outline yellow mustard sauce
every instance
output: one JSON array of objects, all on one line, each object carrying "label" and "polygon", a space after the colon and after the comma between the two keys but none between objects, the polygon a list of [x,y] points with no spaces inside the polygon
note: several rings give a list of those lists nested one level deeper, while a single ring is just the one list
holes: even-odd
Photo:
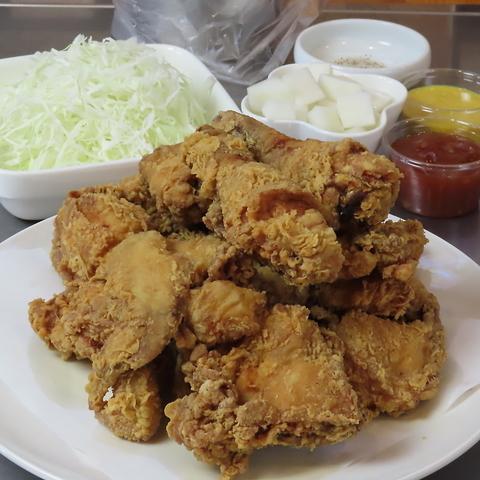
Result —
[{"label": "yellow mustard sauce", "polygon": [[[428,121],[429,127],[433,129],[446,132],[450,132],[455,128],[448,119],[459,120],[472,124],[472,130],[480,129],[480,94],[468,89],[456,86],[442,85],[431,85],[414,88],[408,92],[407,100],[403,110],[404,117],[410,118],[424,116],[437,116],[437,119]],[[439,118],[440,116],[448,118],[444,122]]]}]

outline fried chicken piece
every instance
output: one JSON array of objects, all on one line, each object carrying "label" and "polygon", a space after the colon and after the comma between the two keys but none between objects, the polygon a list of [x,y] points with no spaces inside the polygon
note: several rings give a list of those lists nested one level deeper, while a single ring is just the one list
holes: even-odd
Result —
[{"label": "fried chicken piece", "polygon": [[[291,284],[302,285],[323,282],[330,282],[336,279],[343,263],[343,257],[341,248],[332,229],[328,227],[318,209],[318,205],[314,198],[283,179],[273,168],[257,163],[233,163],[220,165],[217,177],[217,187],[223,220],[221,224],[209,224],[218,234],[223,234],[227,241],[248,253],[255,254],[269,263],[276,270],[286,277]],[[230,181],[235,177],[235,182]]]},{"label": "fried chicken piece", "polygon": [[256,290],[265,292],[267,296],[268,304],[272,306],[278,303],[297,305],[306,305],[309,298],[309,287],[300,287],[287,283],[284,277],[267,265],[261,265],[257,263],[254,266],[254,274],[249,281],[248,285]]},{"label": "fried chicken piece", "polygon": [[[288,277],[290,282],[301,285],[335,280],[343,262],[343,256],[334,232],[326,223],[319,210],[319,202],[309,193],[302,190],[272,167],[255,162],[242,139],[224,133],[205,125],[176,147],[162,147],[156,151],[154,157],[148,156],[141,161],[141,170],[148,178],[151,191],[157,196],[158,206],[164,205],[175,213],[188,212],[192,205],[197,205],[202,212],[206,211],[203,221],[207,227],[239,249],[250,255],[257,255],[269,263],[277,270]],[[170,162],[188,167],[193,177],[182,175],[180,183],[189,185],[187,202],[184,195],[168,195],[170,184],[165,178],[167,174],[162,168],[164,161],[168,166]],[[173,176],[172,183],[176,182],[177,177]]]},{"label": "fried chicken piece", "polygon": [[142,207],[132,203],[106,188],[98,189],[88,188],[83,190],[70,192],[59,211],[55,221],[51,255],[53,266],[65,281],[78,280],[85,280],[92,277],[105,254],[129,235],[135,233],[147,230],[148,216]]},{"label": "fried chicken piece", "polygon": [[231,279],[235,278],[235,282],[241,284],[247,283],[254,273],[253,266],[253,262],[251,258],[216,235],[185,232],[180,234],[173,234],[167,238],[167,247],[171,252],[179,254],[187,258],[190,262],[193,268],[192,286],[200,286],[207,278],[210,280]]},{"label": "fried chicken piece", "polygon": [[414,408],[420,401],[430,399],[436,394],[439,384],[439,374],[446,357],[445,348],[444,331],[439,318],[439,308],[435,297],[426,291],[419,282],[415,289],[416,296],[415,305],[421,307],[416,311],[412,307],[402,321],[394,321],[365,313],[358,310],[353,310],[344,315],[339,323],[334,329],[345,345],[345,363],[348,376],[364,405],[370,409],[396,416]]},{"label": "fried chicken piece", "polygon": [[368,275],[376,268],[381,269],[390,265],[407,263],[411,261],[418,261],[423,252],[427,240],[425,236],[422,224],[416,220],[404,220],[394,221],[390,220],[375,226],[366,232],[356,235],[352,238],[341,238],[345,261],[339,278],[358,278]]},{"label": "fried chicken piece", "polygon": [[273,166],[287,178],[291,179],[303,189],[310,192],[320,200],[321,212],[330,226],[336,230],[349,229],[358,224],[375,225],[386,218],[398,195],[401,173],[388,158],[368,152],[361,144],[350,139],[339,142],[325,142],[309,139],[302,141],[284,135],[250,117],[229,110],[219,114],[211,123],[214,127],[239,136],[244,139],[257,161]]},{"label": "fried chicken piece", "polygon": [[167,429],[169,436],[189,449],[201,460],[219,466],[224,479],[229,479],[246,470],[249,455],[253,450],[272,445],[306,446],[312,448],[319,445],[340,442],[358,430],[362,417],[357,404],[357,396],[350,385],[344,371],[342,346],[335,334],[321,329],[308,318],[308,309],[298,306],[276,305],[266,317],[260,333],[247,339],[224,355],[214,349],[194,362],[184,365],[193,393],[166,406],[165,413],[170,419]]},{"label": "fried chicken piece", "polygon": [[[129,236],[106,255],[93,278],[88,281],[70,284],[64,292],[47,302],[37,299],[30,304],[29,315],[32,326],[38,335],[65,357],[89,358],[92,362],[93,370],[90,392],[90,407],[98,412],[105,411],[104,396],[108,389],[117,385],[121,376],[132,370],[138,370],[152,361],[161,353],[174,335],[182,318],[183,308],[190,284],[191,266],[184,257],[168,252],[166,239],[160,234],[152,231]],[[150,385],[140,377],[131,377]]]},{"label": "fried chicken piece", "polygon": [[182,151],[182,144],[166,146],[161,146],[149,155],[145,156],[140,163],[139,170],[148,185],[149,191],[156,201],[156,206],[159,211],[168,210],[175,219],[177,223],[186,227],[199,224],[210,203],[210,199],[200,197],[196,188],[197,180],[183,158]]},{"label": "fried chicken piece", "polygon": [[252,336],[260,330],[258,319],[262,317],[265,311],[266,299],[264,294],[251,289],[238,287],[232,281],[219,280],[204,284],[201,288],[192,289],[187,309],[187,323],[192,329],[198,341],[208,345],[212,345],[239,340],[245,336]]},{"label": "fried chicken piece", "polygon": [[397,319],[405,315],[415,298],[415,285],[412,279],[416,268],[416,262],[413,261],[405,264],[388,266],[380,273],[373,274],[363,278],[348,280],[339,280],[331,284],[323,284],[315,286],[310,290],[309,305],[316,305],[337,311],[344,312],[351,309],[357,309],[374,315],[390,317]]},{"label": "fried chicken piece", "polygon": [[[139,369],[127,371],[118,378],[115,384],[111,386],[104,397],[104,402],[100,408],[95,404],[91,405],[91,409],[96,410],[96,417],[117,436],[132,441],[146,441],[152,438],[158,430],[163,415],[162,410],[162,402],[158,382],[156,369],[153,364],[149,364]],[[97,376],[91,374],[86,390],[93,398],[97,397]]]},{"label": "fried chicken piece", "polygon": [[174,234],[166,238],[168,251],[181,255],[188,259],[193,268],[193,274],[192,283],[195,285],[200,285],[205,281],[208,276],[208,271],[210,267],[214,262],[217,256],[224,246],[225,242],[220,238],[214,235],[197,234],[188,232],[183,234]]}]

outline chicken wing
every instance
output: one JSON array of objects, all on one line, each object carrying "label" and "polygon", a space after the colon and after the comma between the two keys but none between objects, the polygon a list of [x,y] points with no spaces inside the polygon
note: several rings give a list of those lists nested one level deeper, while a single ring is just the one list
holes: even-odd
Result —
[{"label": "chicken wing", "polygon": [[232,111],[220,113],[211,123],[214,127],[239,136],[244,139],[257,161],[273,166],[286,177],[292,180],[305,190],[310,192],[320,200],[321,211],[328,224],[336,230],[351,228],[352,224],[363,224],[374,225],[384,220],[397,198],[401,173],[388,158],[368,152],[362,145],[349,139],[339,142],[322,142],[310,139],[303,141],[286,136],[252,118]]}]

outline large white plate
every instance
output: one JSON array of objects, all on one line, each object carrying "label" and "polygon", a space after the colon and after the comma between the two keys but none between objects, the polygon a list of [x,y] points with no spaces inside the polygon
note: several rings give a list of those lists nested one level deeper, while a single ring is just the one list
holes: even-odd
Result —
[{"label": "large white plate", "polygon": [[[196,461],[191,453],[164,436],[150,444],[135,444],[117,439],[96,420],[87,408],[84,387],[88,373],[88,365],[80,362],[63,362],[35,336],[27,321],[27,302],[36,296],[47,297],[62,289],[61,282],[51,266],[48,257],[52,231],[52,218],[22,231],[0,245],[0,452],[20,466],[45,479],[65,480],[196,479],[218,479],[217,471]],[[283,448],[270,448],[254,454],[249,471],[241,480],[257,478],[272,479],[385,480],[409,480],[421,478],[450,462],[474,444],[480,437],[480,395],[475,387],[478,383],[476,368],[480,363],[479,293],[480,267],[452,246],[429,233],[429,243],[421,262],[420,275],[427,285],[439,298],[448,341],[449,359],[444,371],[441,391],[437,398],[401,419],[380,418],[376,420],[356,437],[340,445],[320,448],[313,452]]]}]

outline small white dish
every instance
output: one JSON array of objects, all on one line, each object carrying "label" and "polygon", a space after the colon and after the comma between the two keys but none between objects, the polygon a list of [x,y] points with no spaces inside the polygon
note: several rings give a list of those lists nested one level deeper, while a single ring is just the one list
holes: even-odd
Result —
[{"label": "small white dish", "polygon": [[[118,181],[122,178],[136,173],[140,158],[133,159],[121,159],[112,162],[35,171],[16,171],[0,169],[0,202],[6,210],[15,216],[23,219],[32,220],[43,219],[56,213],[67,193],[71,190],[91,185]],[[211,102],[208,107],[212,118],[219,112],[223,110],[233,110],[238,111],[238,107],[230,96],[205,65],[191,53],[179,47],[162,44],[151,44],[158,52],[159,57],[171,64],[195,83],[202,82],[210,78],[214,81],[212,89]],[[17,81],[29,66],[32,56],[7,58],[0,60],[0,74],[3,84]]]},{"label": "small white dish", "polygon": [[[294,57],[295,63],[312,63],[316,62],[332,64],[337,72],[348,73],[367,73],[385,75],[400,80],[413,71],[429,68],[431,60],[431,51],[430,46],[426,38],[416,31],[402,25],[390,22],[370,19],[340,19],[319,23],[304,30],[297,38],[294,49]],[[376,68],[372,67],[365,68],[338,64],[337,62],[343,60],[343,62],[354,59],[371,61],[384,65]]]},{"label": "small white dish", "polygon": [[[248,102],[248,96],[244,97],[241,103],[241,109],[243,113],[254,118],[286,135],[303,140],[309,138],[325,141],[337,141],[347,138],[351,138],[361,143],[371,151],[375,151],[385,131],[391,128],[399,116],[407,97],[407,90],[399,81],[385,76],[368,74],[344,74],[333,68],[333,73],[354,80],[369,89],[378,91],[386,94],[393,98],[393,102],[381,112],[378,126],[368,131],[355,133],[351,132],[342,133],[323,130],[307,122],[299,120],[270,120],[251,111]],[[310,64],[288,64],[280,67],[272,71],[268,78],[281,76],[289,69],[308,68]]]}]

